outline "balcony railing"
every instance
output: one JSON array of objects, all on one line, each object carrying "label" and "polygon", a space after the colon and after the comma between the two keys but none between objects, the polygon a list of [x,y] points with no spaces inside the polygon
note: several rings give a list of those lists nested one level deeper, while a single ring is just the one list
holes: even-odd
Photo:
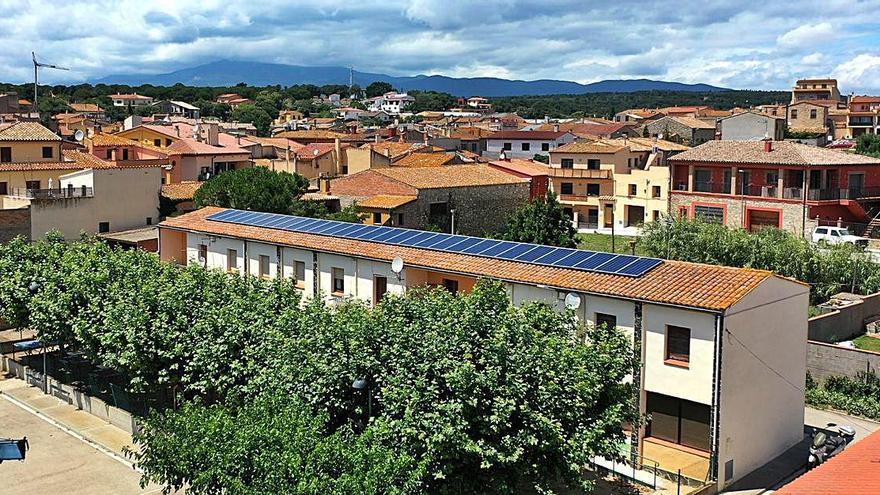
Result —
[{"label": "balcony railing", "polygon": [[597,179],[611,179],[610,170],[583,169],[565,168],[559,168],[551,167],[549,170],[549,175],[553,177],[570,178]]},{"label": "balcony railing", "polygon": [[9,195],[15,197],[31,199],[59,199],[82,198],[89,198],[94,197],[93,188],[84,186],[79,187],[71,187],[52,189],[40,189],[18,188],[13,188]]},{"label": "balcony railing", "polygon": [[[778,186],[749,185],[744,187],[737,186],[735,191],[731,192],[731,184],[704,182],[694,182],[693,192],[701,192],[719,194],[725,194],[733,196],[743,196],[771,198],[778,198]],[[807,200],[812,201],[835,200],[846,199],[855,200],[867,198],[880,198],[880,187],[855,187],[853,188],[810,188],[807,193]],[[803,199],[803,187],[783,187],[782,199]],[[687,191],[687,183],[680,182],[675,184],[675,191]]]}]

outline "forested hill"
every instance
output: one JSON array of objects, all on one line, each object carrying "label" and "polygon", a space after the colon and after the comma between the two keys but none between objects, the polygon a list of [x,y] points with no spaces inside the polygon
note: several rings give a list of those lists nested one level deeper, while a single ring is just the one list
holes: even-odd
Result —
[{"label": "forested hill", "polygon": [[521,116],[527,118],[596,116],[609,118],[619,111],[634,108],[658,108],[672,106],[704,105],[719,109],[727,109],[777,103],[784,103],[790,101],[790,92],[780,91],[731,90],[722,92],[646,91],[623,93],[600,93],[569,95],[525,96],[491,98],[494,109],[499,112],[516,112]]}]

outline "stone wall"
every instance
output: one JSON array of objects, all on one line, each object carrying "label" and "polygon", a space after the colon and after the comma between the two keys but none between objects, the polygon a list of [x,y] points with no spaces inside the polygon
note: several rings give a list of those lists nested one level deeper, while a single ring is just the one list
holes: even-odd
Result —
[{"label": "stone wall", "polygon": [[0,210],[0,243],[6,242],[18,236],[23,236],[30,239],[31,229],[30,207],[25,208],[7,209]]},{"label": "stone wall", "polygon": [[[398,210],[406,215],[405,226],[412,228],[424,228],[428,223],[431,203],[447,202],[449,208],[455,208],[455,230],[457,234],[479,236],[500,231],[504,226],[510,214],[528,202],[530,190],[529,182],[522,183],[482,186],[436,189],[423,189],[419,191],[418,200]],[[418,224],[413,223],[417,218]]]},{"label": "stone wall", "polygon": [[811,376],[819,381],[823,381],[830,376],[844,376],[856,379],[859,373],[869,371],[880,372],[880,353],[856,349],[842,347],[835,345],[810,340],[807,346],[807,369]]},{"label": "stone wall", "polygon": [[[750,197],[744,198],[735,196],[673,192],[670,201],[670,211],[674,213],[679,211],[680,207],[688,207],[689,216],[693,217],[693,204],[697,203],[723,206],[726,210],[725,223],[728,227],[737,228],[744,228],[746,223],[743,213],[744,208],[781,210],[783,229],[796,234],[802,234],[803,218],[803,205],[796,201],[778,201],[770,199],[766,200]],[[816,224],[815,219],[806,218],[806,234],[811,233]]]}]

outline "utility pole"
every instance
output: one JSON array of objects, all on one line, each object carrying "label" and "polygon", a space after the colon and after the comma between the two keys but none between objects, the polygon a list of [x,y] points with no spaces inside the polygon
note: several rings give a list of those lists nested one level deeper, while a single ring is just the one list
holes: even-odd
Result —
[{"label": "utility pole", "polygon": [[63,70],[67,71],[70,70],[69,68],[58,66],[51,64],[47,64],[38,62],[36,58],[35,52],[32,51],[32,60],[34,68],[34,100],[33,105],[34,111],[38,112],[38,69],[42,67],[45,68],[49,68],[59,70]]}]

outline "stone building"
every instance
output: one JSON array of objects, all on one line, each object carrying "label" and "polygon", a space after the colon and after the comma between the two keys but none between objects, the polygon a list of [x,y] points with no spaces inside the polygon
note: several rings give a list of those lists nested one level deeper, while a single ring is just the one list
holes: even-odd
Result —
[{"label": "stone building", "polygon": [[657,137],[662,135],[662,139],[684,144],[690,146],[696,146],[705,142],[715,139],[715,135],[716,129],[715,125],[693,117],[666,116],[649,123],[644,126],[646,137]]}]

